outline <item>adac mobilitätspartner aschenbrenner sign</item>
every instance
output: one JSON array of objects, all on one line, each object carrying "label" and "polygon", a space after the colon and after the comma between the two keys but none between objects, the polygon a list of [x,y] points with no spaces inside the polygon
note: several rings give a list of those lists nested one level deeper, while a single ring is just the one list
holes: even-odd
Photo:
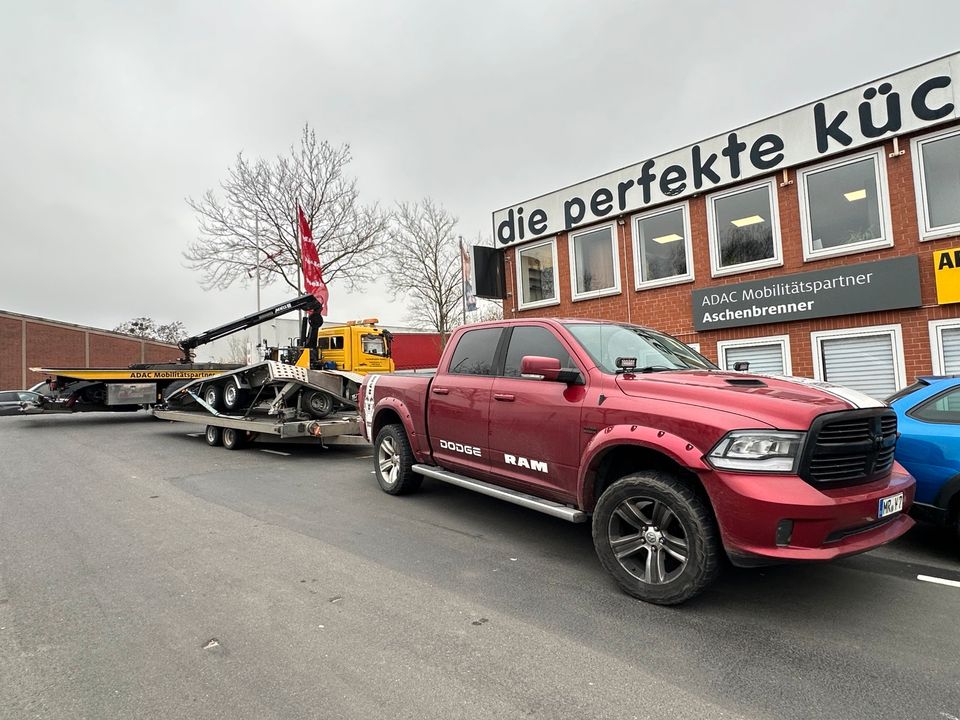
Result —
[{"label": "adac mobilit\u00e4tspartner aschenbrenner sign", "polygon": [[917,256],[909,256],[836,267],[824,270],[777,276],[761,280],[696,290],[692,292],[692,306],[695,330],[700,331],[818,318],[921,306],[921,297]]},{"label": "adac mobilit\u00e4tspartner aschenbrenner sign", "polygon": [[497,246],[508,246],[611,218],[650,206],[712,190],[784,168],[793,167],[960,117],[956,87],[960,84],[960,52],[924,64],[709,139],[533,199],[493,212],[493,229]]}]

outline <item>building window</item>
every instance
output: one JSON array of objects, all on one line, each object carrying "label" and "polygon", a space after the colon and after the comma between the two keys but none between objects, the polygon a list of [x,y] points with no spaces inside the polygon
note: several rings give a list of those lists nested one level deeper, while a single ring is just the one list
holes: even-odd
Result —
[{"label": "building window", "polygon": [[688,204],[684,204],[635,216],[633,227],[635,277],[637,290],[690,281],[694,279],[692,263],[691,234],[690,230]]},{"label": "building window", "polygon": [[572,297],[573,301],[620,293],[619,258],[616,240],[615,225],[609,225],[570,235],[570,244]]},{"label": "building window", "polygon": [[711,266],[713,277],[757,269],[782,265],[778,209],[774,182],[772,180],[728,192],[715,194],[708,197],[708,226],[711,254]]},{"label": "building window", "polygon": [[914,166],[914,176],[921,240],[960,234],[960,130],[913,139],[912,150]]},{"label": "building window", "polygon": [[517,253],[517,284],[519,295],[519,308],[523,309],[558,304],[557,254],[555,238],[548,241],[520,249]]},{"label": "building window", "polygon": [[721,369],[733,370],[737,362],[749,362],[749,372],[777,375],[791,375],[792,369],[789,336],[783,335],[728,341],[717,341],[718,364]]},{"label": "building window", "polygon": [[893,245],[889,217],[889,203],[881,150],[804,170],[799,173],[799,191],[801,211],[801,231],[804,240],[804,260],[848,254]]},{"label": "building window", "polygon": [[815,378],[851,388],[881,401],[904,386],[905,382],[902,336],[899,324],[834,331],[811,332],[813,360]]},{"label": "building window", "polygon": [[929,321],[929,328],[931,349],[933,375],[947,375],[960,374],[960,319]]}]

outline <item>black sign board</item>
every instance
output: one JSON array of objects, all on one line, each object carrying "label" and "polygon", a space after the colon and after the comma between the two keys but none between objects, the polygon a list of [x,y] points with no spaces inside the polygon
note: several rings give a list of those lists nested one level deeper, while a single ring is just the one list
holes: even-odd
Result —
[{"label": "black sign board", "polygon": [[501,299],[505,298],[505,285],[504,254],[503,250],[495,248],[482,246],[473,246],[476,287],[475,295],[480,298]]},{"label": "black sign board", "polygon": [[699,331],[810,319],[920,306],[921,298],[917,256],[908,256],[851,265],[835,266],[829,269],[768,278],[760,280],[692,291],[693,312],[695,329]]}]

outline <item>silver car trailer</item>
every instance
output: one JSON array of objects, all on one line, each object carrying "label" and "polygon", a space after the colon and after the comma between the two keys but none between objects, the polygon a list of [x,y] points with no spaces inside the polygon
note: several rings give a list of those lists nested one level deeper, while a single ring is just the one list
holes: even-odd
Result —
[{"label": "silver car trailer", "polygon": [[326,445],[365,444],[366,440],[360,436],[356,400],[362,376],[342,371],[318,371],[271,361],[264,361],[188,383],[170,394],[164,407],[155,409],[153,414],[160,419],[206,425],[206,441],[213,446],[222,445],[228,449],[237,449],[260,436],[267,435],[279,440],[314,440]]}]

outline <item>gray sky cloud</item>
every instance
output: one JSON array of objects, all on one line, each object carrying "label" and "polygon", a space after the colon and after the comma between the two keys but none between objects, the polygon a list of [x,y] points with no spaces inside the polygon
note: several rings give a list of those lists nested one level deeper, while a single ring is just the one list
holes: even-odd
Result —
[{"label": "gray sky cloud", "polygon": [[[10,5],[0,29],[0,148],[0,264],[8,269],[0,286],[0,308],[107,328],[136,315],[183,321],[195,332],[255,308],[253,287],[205,293],[180,256],[195,234],[195,221],[183,198],[216,186],[240,149],[250,156],[272,156],[293,144],[306,121],[331,143],[350,142],[363,199],[387,205],[430,195],[459,217],[464,238],[490,235],[490,214],[497,208],[597,175],[958,49],[956,35],[960,5],[953,2],[591,2],[270,2],[51,2]],[[406,311],[375,284],[354,295],[335,285],[331,289],[331,318],[340,320],[377,315],[391,324],[403,324]],[[279,302],[290,294],[278,286],[264,291],[264,303]]]}]

